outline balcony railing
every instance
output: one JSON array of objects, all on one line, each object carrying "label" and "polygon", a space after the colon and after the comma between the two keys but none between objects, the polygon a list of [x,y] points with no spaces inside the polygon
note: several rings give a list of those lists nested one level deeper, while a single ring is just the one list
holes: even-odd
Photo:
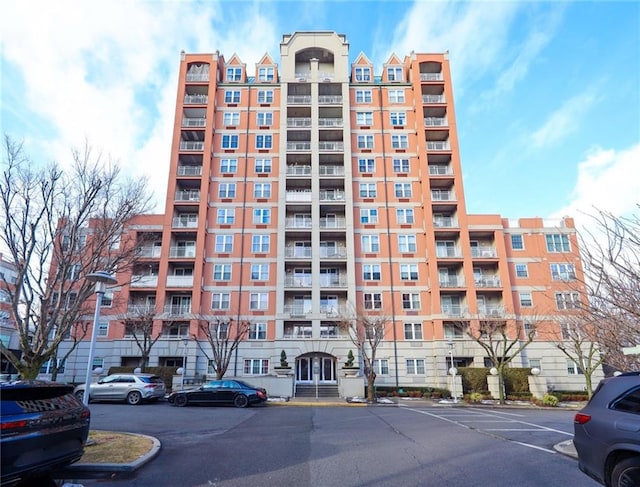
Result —
[{"label": "balcony railing", "polygon": [[299,190],[297,191],[286,191],[286,202],[312,202],[312,190]]},{"label": "balcony railing", "polygon": [[284,282],[285,287],[304,288],[308,288],[312,286],[312,276],[305,277],[307,276],[285,276],[285,284]]},{"label": "balcony railing", "polygon": [[178,176],[201,176],[202,174],[202,166],[178,166],[178,168],[177,172]]},{"label": "balcony railing", "polygon": [[338,104],[342,103],[343,99],[344,98],[340,95],[319,95],[318,98],[318,103],[321,104]]},{"label": "balcony railing", "polygon": [[482,316],[497,317],[504,317],[505,313],[503,307],[498,305],[487,305],[483,306],[480,306],[478,310],[478,314]]},{"label": "balcony railing", "polygon": [[441,73],[420,73],[420,80],[423,81],[442,81],[443,79],[443,74]]},{"label": "balcony railing", "polygon": [[285,221],[285,228],[290,229],[312,229],[313,225],[311,217],[306,218],[294,217],[287,217]]},{"label": "balcony railing", "polygon": [[304,141],[300,142],[287,142],[287,150],[290,151],[310,151],[311,149],[311,142],[309,141]]},{"label": "balcony railing", "polygon": [[425,118],[424,119],[424,125],[428,127],[434,126],[435,127],[441,127],[448,126],[448,122],[446,118],[442,117],[427,117]]},{"label": "balcony railing", "polygon": [[332,165],[319,165],[319,176],[344,176],[345,172],[344,166]]},{"label": "balcony railing", "polygon": [[334,74],[333,72],[318,72],[318,79],[324,81],[331,81],[333,80],[335,75]]},{"label": "balcony railing", "polygon": [[290,314],[291,316],[304,317],[311,312],[311,307],[303,304],[285,304],[284,307],[284,312]]},{"label": "balcony railing", "polygon": [[496,277],[481,277],[476,279],[475,278],[475,283],[476,287],[481,288],[501,288],[501,282],[500,278]]},{"label": "balcony railing", "polygon": [[344,247],[319,247],[319,258],[347,258],[347,249]]},{"label": "balcony railing", "polygon": [[431,191],[432,201],[456,201],[455,194],[453,191],[445,190],[433,190]]},{"label": "balcony railing", "polygon": [[439,228],[453,228],[458,227],[458,224],[455,218],[451,217],[436,217],[433,219],[433,223],[434,227]]},{"label": "balcony railing", "polygon": [[319,193],[319,201],[345,201],[345,192],[340,190],[321,190]]},{"label": "balcony railing", "polygon": [[127,314],[135,316],[141,316],[146,315],[155,314],[156,310],[155,305],[143,304],[128,304],[127,309]]},{"label": "balcony railing", "polygon": [[346,276],[336,275],[324,275],[320,274],[320,286],[323,287],[333,288],[340,287],[347,287],[348,283]]},{"label": "balcony railing", "polygon": [[346,228],[346,219],[343,217],[339,217],[333,218],[320,218],[320,225],[319,225],[321,229],[342,229]]},{"label": "balcony railing", "polygon": [[310,327],[307,329],[294,331],[285,329],[283,336],[284,339],[312,339],[312,331]]},{"label": "balcony railing", "polygon": [[445,175],[453,175],[453,171],[451,167],[446,165],[429,165],[429,174],[432,175],[436,176]]},{"label": "balcony railing", "polygon": [[321,141],[318,145],[318,149],[321,151],[343,151],[344,149],[344,142],[333,142]]},{"label": "balcony railing", "polygon": [[462,257],[462,253],[458,247],[440,247],[436,246],[436,256],[439,258],[458,258]]},{"label": "balcony railing", "polygon": [[200,190],[177,190],[175,196],[175,200],[178,201],[196,201],[196,202],[200,200]]},{"label": "balcony railing", "polygon": [[182,120],[182,127],[202,127],[206,126],[206,119],[204,118],[192,118],[184,117]]},{"label": "balcony railing", "polygon": [[327,317],[334,317],[342,315],[345,315],[348,311],[347,307],[343,305],[327,305],[325,306],[321,305],[320,309],[320,313],[324,314]]},{"label": "balcony railing", "polygon": [[183,316],[191,314],[191,304],[187,305],[183,304],[184,305],[166,305],[163,312],[171,316]]},{"label": "balcony railing", "polygon": [[204,142],[196,141],[181,141],[179,146],[180,150],[185,151],[202,151],[204,148]]},{"label": "balcony railing", "polygon": [[186,81],[191,82],[205,82],[209,81],[209,73],[187,73],[186,76]]},{"label": "balcony railing", "polygon": [[172,223],[172,227],[175,228],[197,228],[198,224],[197,218],[196,220],[188,220],[180,218],[173,218]]},{"label": "balcony railing", "polygon": [[292,246],[285,246],[285,258],[293,258],[308,259],[312,257],[312,247]]},{"label": "balcony railing", "polygon": [[452,316],[462,316],[468,313],[467,308],[460,305],[443,304],[441,307],[443,315]]},{"label": "balcony railing", "polygon": [[194,280],[193,276],[171,275],[167,277],[166,285],[169,287],[192,287]]},{"label": "balcony railing", "polygon": [[307,176],[311,175],[312,170],[311,166],[303,165],[288,165],[286,169],[286,174],[292,176]]},{"label": "balcony railing", "polygon": [[471,247],[471,257],[482,257],[493,258],[497,257],[497,252],[495,248],[491,246],[479,246],[475,247]]},{"label": "balcony railing", "polygon": [[342,127],[343,125],[343,119],[341,118],[319,118],[318,123],[319,127]]},{"label": "balcony railing", "polygon": [[153,288],[157,287],[158,283],[158,275],[133,275],[130,285],[132,287],[138,288],[145,287]]},{"label": "balcony railing", "polygon": [[293,118],[287,118],[287,127],[307,127],[311,126],[311,118],[309,117],[295,117]]},{"label": "balcony railing", "polygon": [[195,258],[195,247],[173,246],[170,247],[169,258]]},{"label": "balcony railing", "polygon": [[157,246],[145,246],[143,247],[139,247],[138,250],[138,256],[141,257],[146,257],[155,258],[160,257],[161,251],[161,247]]},{"label": "balcony railing", "polygon": [[448,141],[428,141],[427,144],[427,149],[433,151],[445,151],[450,150],[450,145]]},{"label": "balcony railing", "polygon": [[208,102],[208,96],[206,95],[185,95],[184,100],[184,104],[207,104]]},{"label": "balcony railing", "polygon": [[451,276],[446,278],[442,277],[439,279],[439,283],[440,287],[445,288],[460,288],[465,287],[465,280],[461,277]]},{"label": "balcony railing", "polygon": [[312,99],[313,98],[309,95],[291,95],[287,96],[287,102],[290,104],[310,104]]},{"label": "balcony railing", "polygon": [[296,79],[297,80],[303,80],[307,81],[311,79],[311,73],[309,72],[297,72],[293,75]]},{"label": "balcony railing", "polygon": [[438,103],[444,103],[446,102],[445,97],[443,94],[441,95],[423,95],[422,98],[423,103],[427,104]]}]

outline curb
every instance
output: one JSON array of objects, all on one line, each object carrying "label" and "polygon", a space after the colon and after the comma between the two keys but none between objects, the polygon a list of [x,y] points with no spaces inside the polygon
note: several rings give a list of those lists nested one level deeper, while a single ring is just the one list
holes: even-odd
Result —
[{"label": "curb", "polygon": [[553,446],[554,450],[566,456],[576,459],[578,459],[578,455],[572,440],[567,440],[557,444]]}]

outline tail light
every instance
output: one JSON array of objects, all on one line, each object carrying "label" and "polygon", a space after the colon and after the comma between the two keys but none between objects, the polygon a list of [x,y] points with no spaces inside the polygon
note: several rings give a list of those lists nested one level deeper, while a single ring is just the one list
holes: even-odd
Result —
[{"label": "tail light", "polygon": [[574,418],[574,423],[579,424],[585,424],[591,420],[591,416],[587,414],[581,413],[576,413],[575,417]]}]

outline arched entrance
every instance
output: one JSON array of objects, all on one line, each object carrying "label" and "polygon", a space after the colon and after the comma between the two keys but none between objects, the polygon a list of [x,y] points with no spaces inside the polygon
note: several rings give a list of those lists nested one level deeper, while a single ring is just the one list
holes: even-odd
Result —
[{"label": "arched entrance", "polygon": [[296,383],[303,384],[337,384],[336,363],[336,357],[329,354],[317,352],[300,355],[296,359]]}]

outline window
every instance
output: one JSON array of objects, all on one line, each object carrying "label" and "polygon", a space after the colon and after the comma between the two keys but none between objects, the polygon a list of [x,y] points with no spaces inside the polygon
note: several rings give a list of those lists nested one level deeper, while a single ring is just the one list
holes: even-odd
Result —
[{"label": "window", "polygon": [[578,293],[574,292],[568,292],[564,293],[555,293],[555,298],[558,311],[559,310],[576,309],[580,307],[580,298]]},{"label": "window", "polygon": [[523,329],[526,337],[532,336],[535,337],[537,336],[537,328],[535,324],[527,321],[526,320],[523,324]]},{"label": "window", "polygon": [[233,250],[233,235],[216,235],[215,242],[215,253],[231,253]]},{"label": "window", "polygon": [[411,208],[396,208],[396,216],[398,224],[410,224],[414,223],[414,210]]},{"label": "window", "polygon": [[219,183],[218,198],[234,198],[236,195],[236,183]]},{"label": "window", "polygon": [[262,82],[274,81],[274,67],[259,67],[258,72],[258,80]]},{"label": "window", "polygon": [[268,253],[270,246],[270,235],[252,235],[252,253]]},{"label": "window", "polygon": [[253,224],[270,224],[270,209],[266,208],[256,208],[253,212]]},{"label": "window", "polygon": [[363,264],[363,280],[369,280],[367,281],[376,280],[381,280],[381,266],[378,264]]},{"label": "window", "polygon": [[404,112],[390,112],[390,121],[392,126],[402,126],[406,125],[406,113]]},{"label": "window", "polygon": [[364,305],[364,309],[373,310],[382,309],[382,293],[364,293],[363,295]]},{"label": "window", "polygon": [[362,82],[363,81],[367,81],[367,82],[371,80],[371,71],[369,67],[356,67],[355,70],[355,80],[358,81]]},{"label": "window", "polygon": [[570,245],[568,236],[563,234],[550,234],[546,236],[546,244],[548,252],[570,252]]},{"label": "window", "polygon": [[378,224],[378,209],[372,208],[360,208],[360,222],[363,224]]},{"label": "window", "polygon": [[623,411],[636,414],[640,413],[640,389],[636,388],[627,391],[624,396],[617,399],[615,401],[611,406],[612,409],[619,411]]},{"label": "window", "polygon": [[239,103],[241,98],[240,97],[240,90],[225,90],[224,97],[224,102],[227,103]]},{"label": "window", "polygon": [[532,294],[528,292],[520,292],[519,295],[520,306],[525,307],[532,307],[533,305],[532,298]]},{"label": "window", "polygon": [[365,198],[375,198],[377,193],[376,190],[376,183],[360,183],[359,188],[359,193],[360,197]]},{"label": "window", "polygon": [[563,340],[570,340],[575,333],[576,335],[576,331],[569,323],[563,322],[561,322],[560,325],[561,331],[561,335]]},{"label": "window", "polygon": [[222,135],[222,143],[221,145],[223,149],[237,149],[239,144],[239,136],[237,135],[232,134]]},{"label": "window", "polygon": [[108,336],[109,323],[107,322],[100,322],[98,325],[97,332],[97,336],[100,337],[104,337]]},{"label": "window", "polygon": [[402,305],[404,310],[420,310],[420,295],[417,293],[402,293]]},{"label": "window", "polygon": [[542,370],[541,363],[541,359],[534,359],[530,358],[529,360],[528,358],[528,366],[531,368],[537,368],[540,370]]},{"label": "window", "polygon": [[230,293],[212,293],[212,304],[211,306],[212,310],[228,310],[230,305]]},{"label": "window", "polygon": [[358,162],[359,172],[364,173],[374,173],[375,171],[375,159],[359,159]]},{"label": "window", "polygon": [[418,264],[400,264],[400,276],[401,280],[408,281],[414,281],[418,280]]},{"label": "window", "polygon": [[260,126],[268,126],[272,125],[273,121],[273,113],[271,112],[257,112],[256,116],[257,120],[257,125]]},{"label": "window", "polygon": [[271,183],[254,183],[254,198],[271,198]]},{"label": "window", "polygon": [[239,124],[239,120],[240,116],[239,112],[225,112],[223,116],[223,124],[226,126],[236,126]]},{"label": "window", "polygon": [[80,274],[81,267],[80,264],[73,264],[68,267],[67,272],[66,279],[71,280],[75,280],[79,278]]},{"label": "window", "polygon": [[272,169],[272,163],[271,159],[256,159],[255,162],[255,172],[258,173],[270,173]]},{"label": "window", "polygon": [[234,213],[234,208],[218,208],[217,213],[217,224],[233,224],[235,220]]},{"label": "window", "polygon": [[372,135],[358,135],[357,138],[357,147],[360,149],[372,149],[374,146],[374,136]]},{"label": "window", "polygon": [[395,196],[398,198],[409,198],[412,196],[412,192],[411,183],[395,183],[394,187],[395,189]]},{"label": "window", "polygon": [[404,77],[403,76],[403,71],[402,67],[388,67],[387,69],[387,73],[388,81],[403,81]]},{"label": "window", "polygon": [[371,103],[372,101],[372,91],[370,90],[356,90],[356,103]]},{"label": "window", "polygon": [[528,276],[528,268],[527,264],[515,264],[516,277],[523,278],[527,278]]},{"label": "window", "polygon": [[268,293],[250,293],[250,310],[268,310]]},{"label": "window", "polygon": [[112,291],[108,291],[103,294],[101,303],[101,307],[110,308],[113,304],[113,299],[114,295]]},{"label": "window", "polygon": [[256,138],[256,148],[261,149],[268,149],[272,148],[272,135],[257,135]]},{"label": "window", "polygon": [[424,359],[406,359],[407,375],[420,375],[425,374]]},{"label": "window", "polygon": [[251,264],[251,280],[266,281],[269,279],[269,264]]},{"label": "window", "polygon": [[231,281],[231,272],[232,268],[231,264],[215,264],[213,272],[213,281]]},{"label": "window", "polygon": [[241,81],[242,75],[242,68],[238,67],[231,67],[226,69],[226,77],[227,81]]},{"label": "window", "polygon": [[406,173],[410,172],[410,166],[409,159],[393,159],[393,171],[397,173]]},{"label": "window", "polygon": [[511,241],[512,249],[515,250],[523,250],[524,248],[523,236],[519,234],[512,234],[511,237]]},{"label": "window", "polygon": [[267,326],[266,323],[251,323],[248,336],[248,339],[253,340],[266,340],[266,330]]},{"label": "window", "polygon": [[404,323],[404,336],[405,340],[422,340],[422,323]]},{"label": "window", "polygon": [[221,159],[220,162],[220,172],[223,173],[235,173],[237,170],[237,159]]},{"label": "window", "polygon": [[258,90],[257,95],[257,100],[259,104],[265,104],[272,103],[273,101],[273,90]]},{"label": "window", "polygon": [[379,236],[377,235],[362,235],[361,238],[362,248],[362,252],[371,253],[376,253],[380,251]]},{"label": "window", "polygon": [[269,368],[269,361],[266,359],[248,359],[244,361],[244,375],[264,375],[268,374]]},{"label": "window", "polygon": [[396,90],[389,90],[388,93],[388,97],[389,103],[404,103],[405,101],[405,96],[404,91],[403,89],[400,89]]},{"label": "window", "polygon": [[397,149],[404,149],[408,148],[408,136],[406,135],[393,135],[391,136],[392,148]]},{"label": "window", "polygon": [[556,281],[560,280],[565,281],[574,280],[576,279],[575,272],[575,268],[573,264],[550,264],[552,279]]},{"label": "window", "polygon": [[411,253],[417,251],[416,240],[416,235],[398,235],[398,249],[400,253]]},{"label": "window", "polygon": [[583,375],[583,371],[581,367],[574,361],[570,359],[567,359],[567,371],[569,375]]},{"label": "window", "polygon": [[373,117],[373,113],[371,112],[357,112],[356,115],[356,124],[359,125],[372,125],[373,121],[372,119]]},{"label": "window", "polygon": [[444,326],[444,338],[448,340],[465,338],[465,334],[462,326],[457,324],[445,323]]},{"label": "window", "polygon": [[388,359],[375,359],[373,364],[373,368],[377,376],[378,375],[388,375],[389,373]]}]

